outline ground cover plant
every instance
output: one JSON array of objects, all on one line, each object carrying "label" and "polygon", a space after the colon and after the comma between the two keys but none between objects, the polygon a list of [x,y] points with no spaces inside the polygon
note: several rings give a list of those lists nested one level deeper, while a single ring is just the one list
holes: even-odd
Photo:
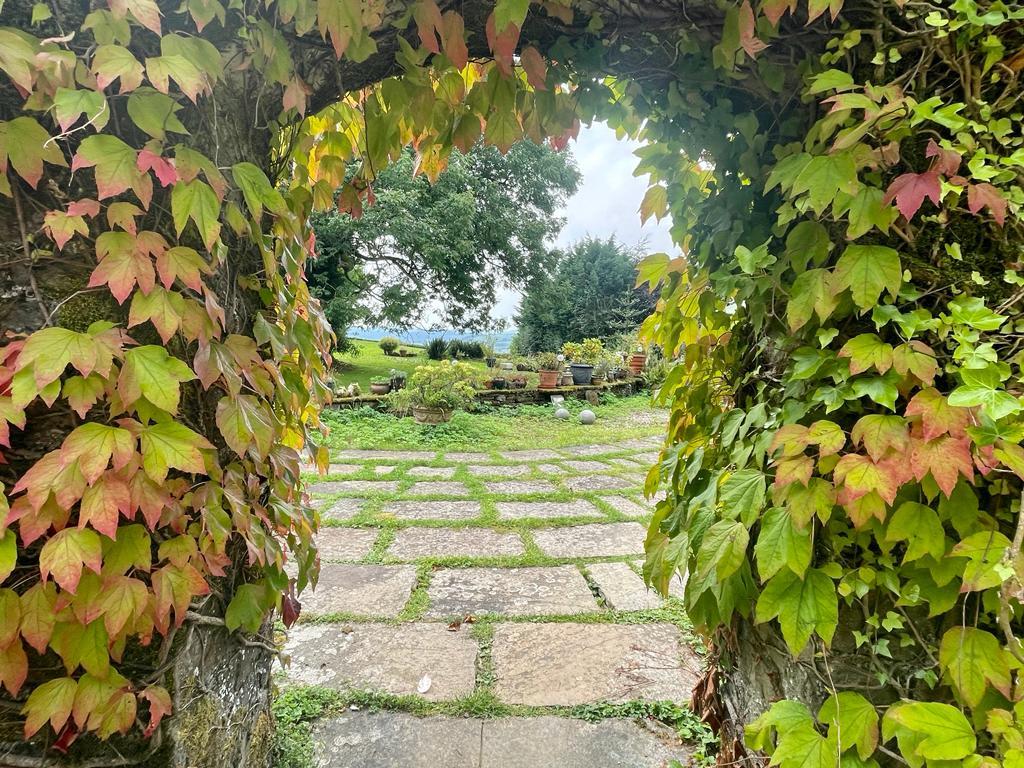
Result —
[{"label": "ground cover plant", "polygon": [[685,256],[655,255],[641,266],[641,281],[662,291],[645,333],[675,359],[659,391],[672,412],[662,474],[668,495],[651,524],[647,576],[661,586],[680,566],[689,571],[687,609],[718,660],[703,690],[706,715],[724,729],[723,760],[731,763],[764,749],[784,768],[871,764],[1014,766],[1020,762],[1022,561],[1021,286],[1021,8],[1001,2],[737,2],[609,7],[588,2],[358,3],[303,0],[243,6],[198,1],[162,8],[147,0],[93,8],[61,0],[49,6],[8,0],[0,12],[0,193],[5,229],[0,404],[3,605],[9,621],[0,640],[4,719],[23,736],[4,749],[30,764],[55,748],[71,760],[170,759],[186,764],[269,761],[269,612],[295,620],[294,594],[314,570],[314,512],[302,502],[298,451],[316,446],[320,406],[329,395],[330,336],[306,283],[312,209],[358,213],[373,203],[373,179],[412,142],[426,177],[437,178],[453,145],[466,151],[479,139],[506,150],[523,137],[564,147],[582,121],[597,118],[642,141],[639,172],[652,180],[641,215],[668,217]]}]

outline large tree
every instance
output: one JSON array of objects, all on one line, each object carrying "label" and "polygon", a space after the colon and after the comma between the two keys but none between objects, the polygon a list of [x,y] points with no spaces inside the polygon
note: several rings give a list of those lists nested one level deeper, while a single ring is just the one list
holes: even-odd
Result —
[{"label": "large tree", "polygon": [[334,210],[313,215],[319,258],[314,262],[311,279],[315,295],[324,305],[336,333],[341,334],[356,315],[361,322],[399,327],[414,326],[427,312],[452,328],[478,329],[487,325],[498,287],[519,288],[548,273],[548,249],[565,221],[557,213],[580,180],[569,150],[558,151],[525,140],[514,145],[506,154],[478,141],[468,153],[453,152],[444,171],[433,181],[417,171],[417,157],[410,149],[380,173],[373,185],[374,202],[357,217]]},{"label": "large tree", "polygon": [[635,331],[642,320],[652,312],[655,303],[652,294],[645,289],[636,289],[636,265],[641,256],[640,248],[628,248],[611,237],[607,239],[585,237],[570,247],[566,253],[553,253],[556,266],[553,274],[539,276],[531,282],[524,294],[515,319],[517,328],[516,347],[524,352],[558,350],[565,341],[579,341],[592,337],[606,339],[617,334]]},{"label": "large tree", "polygon": [[659,255],[641,264],[641,277],[662,291],[645,331],[680,359],[659,392],[673,407],[660,474],[664,491],[648,533],[647,576],[661,587],[678,568],[688,570],[687,605],[712,654],[699,705],[722,725],[726,760],[743,760],[744,748],[767,749],[781,766],[1012,766],[1020,764],[1023,561],[1021,380],[1022,124],[1023,11],[1005,2],[698,2],[360,2],[315,0],[222,5],[216,0],[35,3],[7,0],[0,12],[0,196],[5,287],[0,297],[0,472],[1,680],[5,764],[37,767],[59,753],[72,765],[267,765],[270,610],[295,619],[294,591],[315,575],[314,513],[302,503],[299,462],[326,392],[327,327],[305,281],[313,208],[365,209],[374,177],[412,143],[433,176],[455,146],[466,152],[479,138],[506,150],[522,137],[564,145],[581,121],[599,117],[644,141],[639,172],[651,175],[644,215],[669,216],[684,256]]}]

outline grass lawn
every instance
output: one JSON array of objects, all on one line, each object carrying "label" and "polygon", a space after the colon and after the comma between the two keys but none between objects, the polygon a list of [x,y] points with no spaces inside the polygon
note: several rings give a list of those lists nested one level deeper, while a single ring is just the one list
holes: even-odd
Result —
[{"label": "grass lawn", "polygon": [[651,407],[649,394],[629,397],[604,396],[601,405],[592,408],[599,417],[594,425],[582,425],[578,419],[579,411],[591,407],[585,401],[569,400],[566,404],[572,415],[568,420],[555,419],[553,406],[527,405],[515,407],[487,407],[479,413],[456,412],[448,424],[433,426],[418,425],[410,418],[400,418],[368,408],[350,410],[328,409],[323,418],[332,430],[327,443],[333,451],[350,448],[395,450],[412,449],[462,450],[469,451],[509,450],[556,447],[589,443],[613,443],[618,440],[664,434],[667,411]]},{"label": "grass lawn", "polygon": [[[417,353],[415,357],[386,356],[375,341],[357,340],[353,340],[355,351],[344,354],[337,354],[340,371],[335,374],[335,383],[339,386],[346,386],[354,382],[359,384],[363,394],[369,394],[370,379],[380,376],[388,377],[392,369],[403,370],[411,374],[416,367],[431,362],[427,357],[424,348],[406,344],[401,345],[406,349]],[[485,373],[487,369],[483,361],[465,361]]]}]

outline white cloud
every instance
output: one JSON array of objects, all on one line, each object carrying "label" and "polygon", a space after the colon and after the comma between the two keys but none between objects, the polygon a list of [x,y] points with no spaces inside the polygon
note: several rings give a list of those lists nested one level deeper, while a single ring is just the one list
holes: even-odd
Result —
[{"label": "white cloud", "polygon": [[[557,246],[566,247],[587,235],[604,238],[614,235],[621,242],[629,246],[644,242],[647,252],[668,251],[673,250],[667,219],[659,224],[652,219],[642,226],[639,215],[639,208],[647,188],[646,177],[633,177],[638,160],[633,153],[640,143],[616,139],[615,132],[602,122],[581,129],[578,139],[570,145],[582,176],[580,187],[561,212],[567,222],[557,241]],[[519,291],[502,290],[492,314],[495,318],[511,318],[520,299]]]}]

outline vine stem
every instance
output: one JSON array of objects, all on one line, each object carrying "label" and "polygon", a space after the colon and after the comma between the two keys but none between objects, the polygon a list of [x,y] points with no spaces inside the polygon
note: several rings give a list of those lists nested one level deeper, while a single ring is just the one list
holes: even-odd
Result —
[{"label": "vine stem", "polygon": [[9,182],[15,206],[23,252],[26,259],[29,282],[43,319],[43,324],[45,328],[51,325],[51,315],[47,310],[33,272],[32,250],[28,240],[27,228],[19,188],[19,183],[17,179],[12,179],[9,174]]},{"label": "vine stem", "polygon": [[[998,622],[1003,632],[1009,650],[1018,661],[1024,664],[1024,651],[1018,638],[1014,635],[1011,623],[1009,603],[1010,596],[1008,588],[1009,580],[1002,584],[1000,592],[1000,604],[998,618]],[[1024,544],[1024,490],[1022,490],[1021,501],[1014,538],[1003,559],[1004,564],[1012,566],[1013,560],[1019,555]]]}]

